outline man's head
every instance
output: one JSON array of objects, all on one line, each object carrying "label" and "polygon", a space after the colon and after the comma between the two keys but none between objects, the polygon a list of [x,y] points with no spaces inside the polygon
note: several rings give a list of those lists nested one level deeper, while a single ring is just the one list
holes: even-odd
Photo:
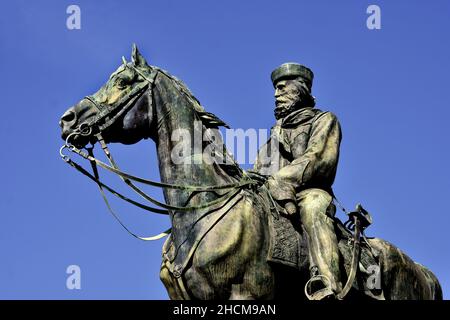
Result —
[{"label": "man's head", "polygon": [[313,96],[311,94],[311,90],[313,78],[313,72],[308,68],[299,64],[293,63],[285,63],[272,72],[271,77],[275,90],[275,97],[276,101],[275,116],[277,119],[282,118],[294,111],[303,108],[314,107],[315,103]]}]

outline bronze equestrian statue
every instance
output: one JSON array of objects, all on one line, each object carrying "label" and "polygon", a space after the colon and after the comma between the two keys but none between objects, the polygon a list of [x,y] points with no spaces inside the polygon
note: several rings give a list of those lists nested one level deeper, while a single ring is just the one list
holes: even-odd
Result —
[{"label": "bronze equestrian statue", "polygon": [[[65,112],[61,118],[62,137],[66,142],[59,152],[67,163],[97,183],[105,199],[105,190],[141,208],[171,217],[171,232],[163,247],[160,276],[171,299],[316,299],[328,298],[353,299],[442,299],[442,292],[438,281],[431,271],[413,261],[399,249],[382,239],[364,237],[364,230],[371,222],[369,214],[361,207],[349,214],[349,221],[343,225],[334,215],[332,185],[337,165],[341,135],[338,121],[333,114],[315,109],[311,90],[313,75],[308,68],[295,64],[285,64],[272,73],[276,99],[275,115],[277,120],[268,143],[262,148],[253,171],[245,172],[235,162],[225,149],[216,128],[227,125],[213,114],[208,113],[182,82],[162,69],[149,65],[134,45],[130,62],[125,61],[110,77],[106,84],[94,94],[86,97]],[[108,143],[132,144],[148,138],[156,142],[161,182],[143,179],[121,171],[108,149]],[[140,196],[159,207],[152,207],[128,198],[101,182],[97,166],[115,173]],[[163,188],[165,203],[160,202],[142,191],[135,183],[141,183]],[[201,151],[193,145],[191,139],[172,140],[178,132],[187,132],[191,138],[199,134],[203,139]],[[93,168],[91,174],[66,154],[67,150],[88,160]],[[110,164],[97,160],[89,144],[100,144]],[[214,148],[215,156],[204,162],[204,148]],[[122,225],[132,235],[144,240],[158,239],[169,232],[151,238],[141,238]],[[173,162],[173,155],[181,153],[182,162]],[[115,218],[120,220],[107,204]]]}]

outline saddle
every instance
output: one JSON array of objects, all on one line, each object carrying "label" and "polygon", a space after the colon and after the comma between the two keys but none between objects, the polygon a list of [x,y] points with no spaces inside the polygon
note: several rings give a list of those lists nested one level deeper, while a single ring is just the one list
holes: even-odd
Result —
[{"label": "saddle", "polygon": [[[306,232],[300,224],[293,223],[288,217],[278,214],[283,208],[279,207],[277,209],[272,208],[268,218],[270,238],[270,245],[267,260],[272,263],[280,264],[294,268],[299,271],[310,270],[309,251]],[[357,290],[363,292],[369,297],[377,299],[383,299],[382,289],[367,284],[374,282],[369,278],[374,276],[375,272],[380,272],[380,267],[378,255],[370,246],[367,242],[363,241],[360,245],[360,249],[359,262],[355,281],[353,283],[352,287]],[[338,239],[338,246],[346,273],[349,276],[352,261],[353,241],[353,235],[341,221],[335,217],[334,222],[335,231]],[[340,279],[345,283],[346,279]]]}]

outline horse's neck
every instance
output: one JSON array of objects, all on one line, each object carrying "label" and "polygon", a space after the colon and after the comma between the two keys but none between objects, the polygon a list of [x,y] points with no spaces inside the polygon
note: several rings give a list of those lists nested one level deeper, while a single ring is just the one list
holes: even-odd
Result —
[{"label": "horse's neck", "polygon": [[[216,165],[198,161],[202,155],[202,126],[197,117],[191,101],[174,85],[173,80],[163,74],[156,78],[154,96],[155,120],[157,127],[156,140],[161,180],[166,183],[190,186],[209,185],[219,185],[231,182],[235,180],[226,174]],[[165,189],[164,194],[167,202],[172,205],[186,206],[190,195],[188,191],[169,189]],[[210,200],[211,194],[196,200],[196,202]],[[178,150],[185,150],[187,154],[180,155]],[[180,134],[184,136],[183,141],[177,141]],[[188,162],[180,163],[181,158],[185,158]]]}]

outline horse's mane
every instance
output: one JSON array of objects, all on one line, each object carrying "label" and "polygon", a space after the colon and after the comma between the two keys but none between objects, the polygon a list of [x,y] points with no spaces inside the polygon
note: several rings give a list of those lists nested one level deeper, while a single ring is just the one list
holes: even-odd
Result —
[{"label": "horse's mane", "polygon": [[226,128],[230,127],[222,120],[214,114],[206,111],[199,101],[192,93],[182,80],[178,79],[177,77],[170,74],[167,71],[157,67],[151,66],[165,75],[171,80],[172,80],[174,84],[179,90],[181,92],[190,100],[197,114],[204,125],[208,128],[217,128],[221,126]]},{"label": "horse's mane", "polygon": [[[201,121],[203,125],[206,129],[217,129],[221,126],[226,128],[230,128],[227,124],[214,114],[206,111],[199,101],[192,93],[184,83],[183,81],[174,76],[170,74],[166,71],[157,67],[153,66],[150,68],[153,68],[165,75],[168,79],[172,81],[174,85],[191,103],[195,112]],[[213,144],[216,148],[216,150],[223,150],[223,156],[225,160],[225,163],[217,163],[229,176],[237,178],[242,176],[242,170],[239,165],[235,162],[234,158],[230,155],[224,147],[224,144],[219,145],[218,143],[219,142],[209,138],[208,144]]]}]

